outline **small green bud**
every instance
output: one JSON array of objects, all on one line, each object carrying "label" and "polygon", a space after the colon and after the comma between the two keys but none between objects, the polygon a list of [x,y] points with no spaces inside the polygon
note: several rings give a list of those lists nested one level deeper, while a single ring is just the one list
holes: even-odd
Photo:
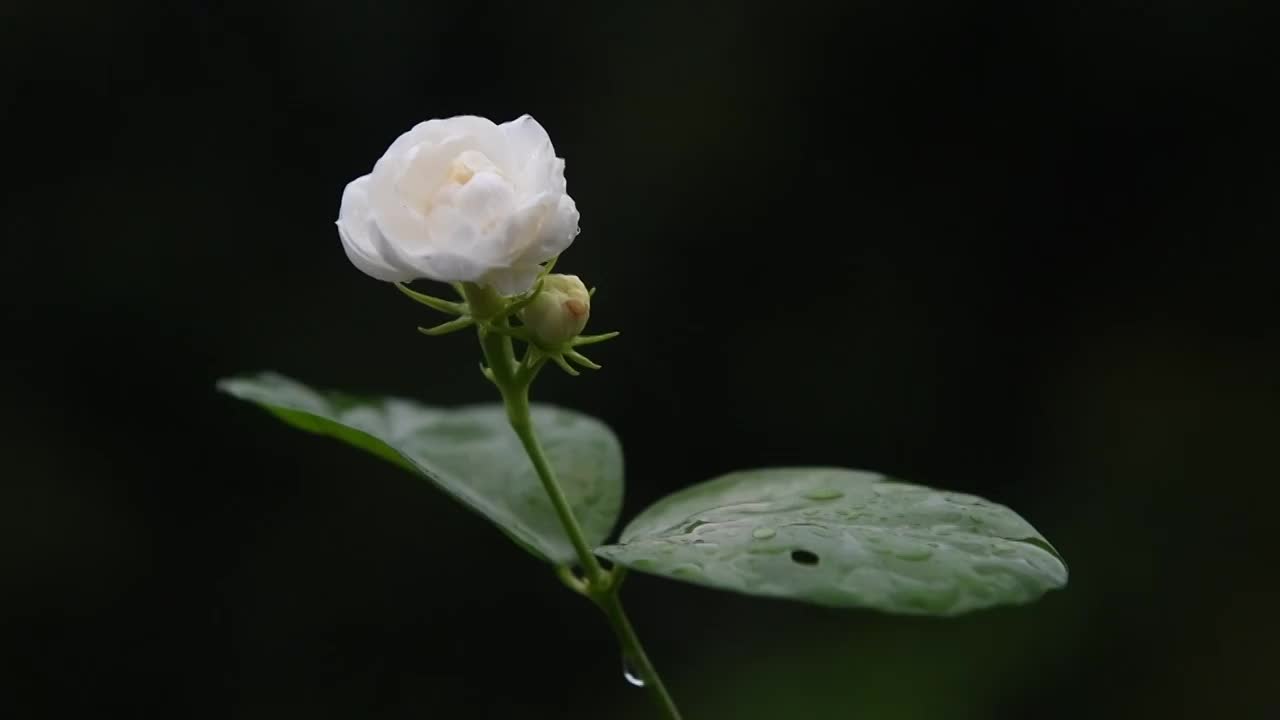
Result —
[{"label": "small green bud", "polygon": [[579,335],[586,326],[590,312],[590,294],[581,280],[575,275],[550,274],[544,278],[542,290],[520,313],[521,319],[533,334],[539,345],[548,349],[562,347]]}]

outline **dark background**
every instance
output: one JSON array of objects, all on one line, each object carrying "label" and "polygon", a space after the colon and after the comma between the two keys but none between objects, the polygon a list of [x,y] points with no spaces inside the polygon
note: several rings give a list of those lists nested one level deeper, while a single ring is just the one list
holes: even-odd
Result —
[{"label": "dark background", "polygon": [[641,3],[264,3],[6,2],[0,11],[0,117],[3,121],[0,408],[0,701],[20,717],[397,718],[444,717],[655,718],[644,694],[626,686],[605,624],[505,537],[422,482],[346,446],[296,432],[212,390],[217,377],[270,367],[321,387],[410,395],[440,405],[489,399],[469,336],[424,339],[412,329],[430,315],[347,263],[333,224],[344,183],[367,171],[394,137],[422,119],[468,113],[505,121],[529,111],[550,131],[582,215],[582,233],[559,267],[599,286],[591,328],[625,333],[593,354],[607,369],[575,380],[548,371],[535,394],[601,416],[621,434],[627,451],[627,519],[663,494],[735,468],[782,464],[844,464],[983,495],[1019,509],[1071,562],[1071,585],[1033,605],[944,620],[912,619],[733,596],[638,575],[627,586],[634,618],[689,718],[1274,717],[1276,661],[1277,285],[1280,178],[1274,25],[1262,1],[743,3],[719,8]]}]

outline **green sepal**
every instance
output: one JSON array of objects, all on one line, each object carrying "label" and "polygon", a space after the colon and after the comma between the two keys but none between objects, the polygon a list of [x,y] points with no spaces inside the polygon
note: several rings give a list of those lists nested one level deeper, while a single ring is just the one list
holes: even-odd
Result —
[{"label": "green sepal", "polygon": [[596,370],[602,369],[602,366],[590,360],[590,359],[574,350],[569,350],[564,353],[564,356],[580,365],[589,369]]},{"label": "green sepal", "polygon": [[460,317],[433,327],[418,327],[418,331],[425,335],[432,336],[440,336],[470,327],[475,323],[474,319],[466,314]]},{"label": "green sepal", "polygon": [[621,334],[617,331],[613,331],[607,333],[592,335],[579,336],[573,339],[570,343],[571,347],[580,347],[600,343],[615,338]]},{"label": "green sepal", "polygon": [[464,304],[445,300],[411,290],[404,283],[394,283],[395,287],[406,296],[422,304],[444,313],[456,315],[462,315],[467,312]]},{"label": "green sepal", "polygon": [[563,354],[556,353],[548,355],[563,371],[572,376],[579,376],[580,372],[569,364],[566,360]]}]

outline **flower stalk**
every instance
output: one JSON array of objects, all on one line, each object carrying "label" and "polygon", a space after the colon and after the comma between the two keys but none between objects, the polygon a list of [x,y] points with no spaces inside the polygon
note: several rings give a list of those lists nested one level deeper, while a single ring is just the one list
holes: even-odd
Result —
[{"label": "flower stalk", "polygon": [[[605,569],[595,556],[537,438],[530,411],[529,389],[539,370],[551,359],[564,363],[563,354],[546,352],[533,344],[528,345],[524,358],[517,360],[509,320],[512,305],[527,304],[531,297],[522,298],[510,303],[492,289],[465,282],[462,287],[468,315],[477,319],[477,332],[485,362],[485,375],[499,390],[512,428],[521,441],[567,535],[574,548],[582,574],[581,579],[569,568],[557,568],[558,574],[570,588],[590,599],[604,614],[619,643],[625,664],[636,673],[667,720],[681,720],[681,714],[644,649],[622,606],[620,590],[625,574],[625,568]],[[530,295],[536,295],[542,288],[541,279]],[[608,338],[602,335],[590,342],[598,342]]]}]

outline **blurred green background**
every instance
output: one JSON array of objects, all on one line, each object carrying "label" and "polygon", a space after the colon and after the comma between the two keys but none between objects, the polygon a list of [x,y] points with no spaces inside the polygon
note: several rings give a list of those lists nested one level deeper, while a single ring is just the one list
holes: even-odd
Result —
[{"label": "blurred green background", "polygon": [[600,415],[622,435],[627,455],[627,518],[666,493],[732,469],[778,464],[843,464],[982,495],[1016,508],[1053,541],[1071,563],[1071,585],[1033,605],[938,621],[837,611],[728,595],[637,575],[626,592],[635,621],[689,718],[876,718],[1275,717],[1277,428],[1277,232],[1280,228],[1274,12],[1263,2],[876,2],[739,4],[6,2],[0,11],[0,119],[3,123],[0,404],[0,698],[16,717],[369,718],[654,718],[645,695],[625,684],[608,630],[585,603],[483,521],[398,469],[331,441],[300,434],[212,390],[217,377],[269,367],[321,387],[402,394],[440,405],[489,399],[470,337],[422,338],[427,312],[353,269],[333,227],[343,185],[367,170],[395,136],[422,119],[468,113],[505,121],[528,111],[550,131],[582,215],[582,234],[559,266],[598,286],[591,328],[625,333],[592,355],[606,370],[577,379],[546,372],[536,396]]}]

